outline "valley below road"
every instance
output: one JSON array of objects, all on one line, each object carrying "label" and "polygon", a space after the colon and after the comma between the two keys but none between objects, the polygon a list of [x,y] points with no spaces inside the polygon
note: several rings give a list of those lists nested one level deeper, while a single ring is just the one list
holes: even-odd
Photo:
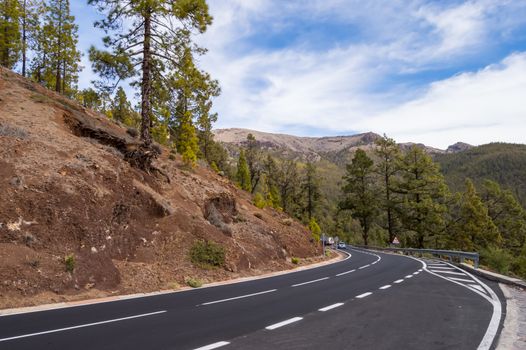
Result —
[{"label": "valley below road", "polygon": [[505,306],[502,294],[496,283],[479,279],[444,262],[352,249],[347,249],[347,259],[329,265],[256,280],[165,294],[43,311],[0,316],[0,349],[217,349],[493,349],[502,325]]}]

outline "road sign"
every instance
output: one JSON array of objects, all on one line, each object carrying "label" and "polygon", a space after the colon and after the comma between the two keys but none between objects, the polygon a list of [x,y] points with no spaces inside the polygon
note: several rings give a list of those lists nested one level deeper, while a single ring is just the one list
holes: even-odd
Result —
[{"label": "road sign", "polygon": [[399,245],[400,243],[400,242],[396,236],[395,237],[392,242],[393,245]]}]

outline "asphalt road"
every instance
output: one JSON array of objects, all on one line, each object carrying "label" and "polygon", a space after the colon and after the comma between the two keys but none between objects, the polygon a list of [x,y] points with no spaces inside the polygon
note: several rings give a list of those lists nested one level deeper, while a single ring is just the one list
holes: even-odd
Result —
[{"label": "asphalt road", "polygon": [[23,314],[0,316],[0,349],[215,349],[451,349],[491,349],[502,322],[502,297],[496,285],[477,279],[443,263],[432,261],[420,261],[406,257],[353,250],[347,250],[353,256],[343,261],[321,267],[278,276],[234,284],[111,302]]}]

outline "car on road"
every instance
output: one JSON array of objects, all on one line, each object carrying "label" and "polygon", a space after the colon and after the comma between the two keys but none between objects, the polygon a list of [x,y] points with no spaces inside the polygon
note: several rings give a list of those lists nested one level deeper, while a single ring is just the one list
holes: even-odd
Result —
[{"label": "car on road", "polygon": [[337,246],[339,250],[340,249],[346,249],[346,245],[345,242],[339,242]]}]

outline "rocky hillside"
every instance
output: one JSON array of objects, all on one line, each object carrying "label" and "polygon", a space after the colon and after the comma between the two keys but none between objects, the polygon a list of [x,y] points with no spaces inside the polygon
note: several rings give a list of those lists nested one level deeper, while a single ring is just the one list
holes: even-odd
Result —
[{"label": "rocky hillside", "polygon": [[[234,128],[220,129],[215,130],[215,140],[222,142],[234,155],[238,147],[246,143],[248,134],[253,134],[261,147],[266,150],[279,156],[301,160],[318,161],[323,158],[332,162],[342,167],[351,160],[355,150],[359,148],[367,150],[371,150],[374,146],[375,141],[382,136],[371,132],[361,134],[345,136],[315,137],[302,137],[284,134],[278,134],[262,132],[248,129]],[[460,152],[468,149],[473,146],[459,142],[443,150],[427,146],[423,144],[415,144],[426,149],[427,152],[434,155],[439,154]],[[403,148],[409,148],[416,143],[404,143],[399,145]]]},{"label": "rocky hillside", "polygon": [[[291,267],[290,257],[300,257],[303,263],[320,254],[309,233],[302,225],[271,209],[260,210],[252,205],[250,196],[239,190],[226,179],[203,167],[187,170],[178,157],[172,160],[165,148],[150,173],[135,168],[129,156],[138,143],[125,129],[104,117],[2,68],[0,76],[0,307],[49,302],[69,299],[158,290],[184,285],[187,278],[201,279],[205,282],[257,274]],[[223,247],[226,256],[224,268],[204,269],[194,266],[189,257],[190,248],[199,240],[215,242]]]}]

